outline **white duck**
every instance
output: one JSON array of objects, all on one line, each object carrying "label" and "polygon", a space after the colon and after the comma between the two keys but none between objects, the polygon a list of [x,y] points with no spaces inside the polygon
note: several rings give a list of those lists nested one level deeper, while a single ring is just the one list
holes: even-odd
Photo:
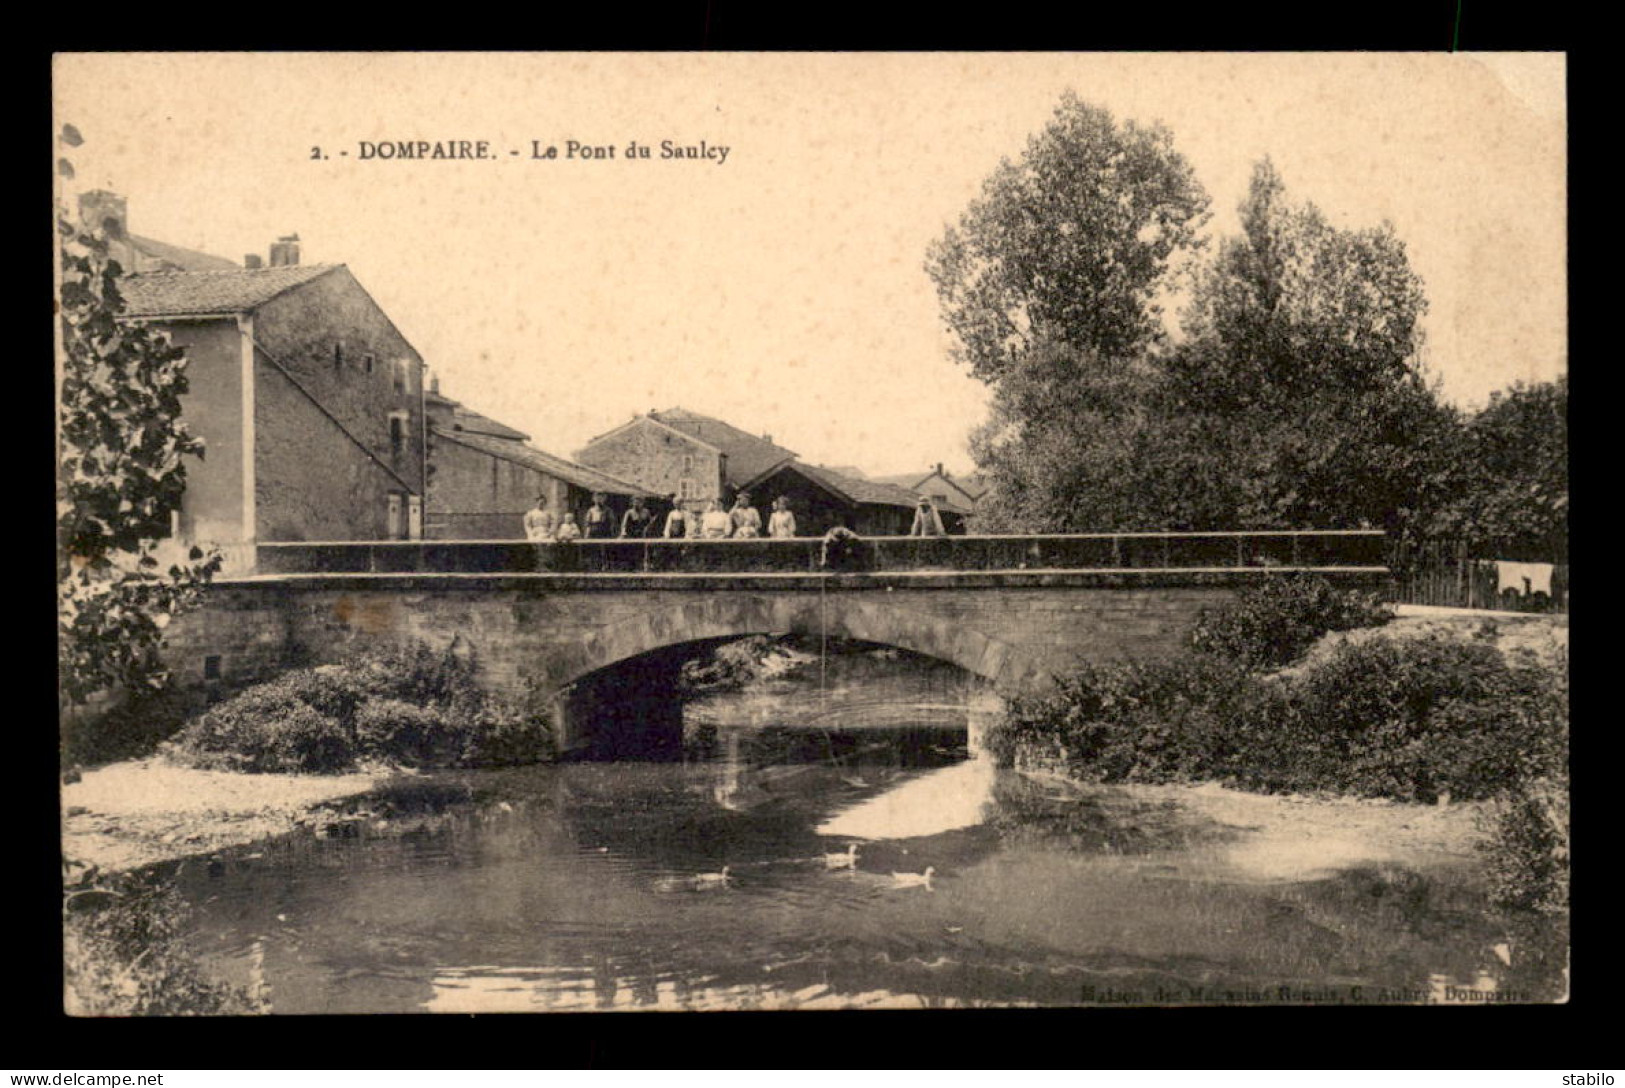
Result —
[{"label": "white duck", "polygon": [[857,844],[849,844],[847,851],[843,853],[827,853],[823,855],[823,862],[827,870],[838,870],[842,869],[855,870],[857,857]]},{"label": "white duck", "polygon": [[923,887],[933,891],[932,880],[934,872],[934,866],[928,866],[924,873],[900,873],[895,871],[891,873],[894,888]]},{"label": "white duck", "polygon": [[730,871],[731,867],[725,866],[721,872],[696,874],[687,876],[674,876],[660,878],[654,882],[654,887],[660,892],[673,892],[711,890],[726,887],[731,881]]},{"label": "white duck", "polygon": [[724,866],[720,872],[714,873],[703,873],[695,875],[692,879],[692,885],[695,890],[706,890],[724,888],[730,883],[730,866]]}]

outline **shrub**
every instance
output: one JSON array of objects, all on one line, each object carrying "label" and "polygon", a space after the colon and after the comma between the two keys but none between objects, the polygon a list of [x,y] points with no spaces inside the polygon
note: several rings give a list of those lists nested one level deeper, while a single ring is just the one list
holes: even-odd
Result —
[{"label": "shrub", "polygon": [[1493,807],[1489,820],[1490,833],[1480,845],[1489,875],[1493,902],[1506,908],[1544,913],[1566,912],[1569,904],[1569,801],[1566,778],[1544,778],[1520,785]]},{"label": "shrub", "polygon": [[683,691],[694,693],[737,689],[763,676],[765,662],[778,651],[777,640],[763,635],[756,635],[721,644],[704,657],[685,662],[679,671],[679,684]]},{"label": "shrub", "polygon": [[1013,699],[1006,716],[989,730],[986,745],[999,764],[1058,764],[1077,776],[1099,781],[1169,781],[1216,774],[1229,757],[1233,742],[1227,734],[1233,723],[1247,718],[1243,708],[1260,697],[1255,684],[1242,670],[1226,660],[1189,656],[1168,661],[1142,664],[1093,665],[1058,680],[1056,690],[1044,696]]},{"label": "shrub", "polygon": [[171,758],[200,767],[254,773],[338,772],[353,768],[355,751],[352,738],[341,723],[298,698],[299,679],[286,677],[247,690],[213,707],[191,722],[168,748]]},{"label": "shrub", "polygon": [[1434,801],[1445,793],[1462,800],[1495,797],[1514,785],[1562,774],[1567,759],[1567,673],[1507,659],[1490,644],[1434,636],[1414,639],[1379,638],[1340,646],[1295,674],[1261,678],[1228,658],[1198,655],[1141,665],[1090,666],[1062,679],[1048,696],[1016,698],[986,737],[989,750],[1000,765],[1053,766],[1080,778],[1098,781],[1183,781],[1212,778],[1263,791],[1331,790],[1410,801]]},{"label": "shrub", "polygon": [[486,700],[470,708],[465,719],[469,728],[469,737],[460,760],[464,766],[490,766],[521,765],[535,762],[554,751],[554,740],[550,725],[537,709],[510,706],[495,700]]},{"label": "shrub", "polygon": [[335,773],[353,771],[361,760],[425,767],[537,762],[552,753],[551,732],[541,716],[498,703],[482,693],[475,682],[473,665],[450,654],[415,644],[372,651],[344,664],[296,670],[247,690],[192,719],[165,749],[171,759],[192,766],[255,773]]},{"label": "shrub", "polygon": [[1390,621],[1395,613],[1374,594],[1340,590],[1320,576],[1291,574],[1272,577],[1222,609],[1202,610],[1190,636],[1190,646],[1198,652],[1228,658],[1254,670],[1281,668],[1300,659],[1319,638],[1328,632],[1383,625]]},{"label": "shrub", "polygon": [[267,1012],[263,999],[247,991],[206,977],[183,939],[190,910],[172,885],[150,878],[104,877],[91,867],[64,888],[64,1007],[71,1016],[228,1015]]},{"label": "shrub", "polygon": [[137,758],[149,754],[183,725],[198,703],[198,697],[167,683],[162,689],[140,689],[102,713],[84,712],[74,707],[62,715],[60,759],[63,768]]},{"label": "shrub", "polygon": [[373,699],[362,705],[355,717],[356,744],[362,755],[385,761],[392,761],[411,766],[454,766],[462,762],[472,726],[465,717],[447,712],[447,708],[439,706],[421,707],[395,699]]},{"label": "shrub", "polygon": [[478,700],[480,696],[474,661],[459,656],[451,650],[438,651],[416,641],[402,644],[386,644],[370,649],[341,666],[366,698],[394,699],[420,706]]},{"label": "shrub", "polygon": [[[1285,683],[1286,699],[1273,726],[1286,764],[1318,787],[1404,800],[1433,801],[1446,792],[1458,799],[1485,799],[1532,775],[1553,771],[1566,750],[1567,705],[1548,669],[1509,663],[1493,646],[1435,635],[1423,638],[1370,640],[1340,646]],[[1255,758],[1243,762],[1242,782],[1253,787],[1278,788],[1278,770]]]}]

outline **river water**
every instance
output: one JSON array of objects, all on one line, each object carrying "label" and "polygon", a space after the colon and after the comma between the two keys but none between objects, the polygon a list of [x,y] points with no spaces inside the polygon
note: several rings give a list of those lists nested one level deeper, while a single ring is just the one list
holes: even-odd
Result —
[{"label": "river water", "polygon": [[843,654],[791,676],[689,704],[681,761],[583,763],[405,778],[304,832],[225,853],[214,865],[185,864],[176,881],[197,910],[192,940],[213,971],[259,989],[275,1013],[910,1007],[1037,1005],[1551,1000],[1558,982],[1552,963],[1508,944],[1507,927],[1488,913],[1474,865],[1448,855],[1418,866],[1353,854],[1319,868],[1275,872],[1241,864],[1252,831],[1212,819],[1168,796],[1117,787],[1080,788],[993,768],[972,741],[998,704],[958,670],[890,651]]}]

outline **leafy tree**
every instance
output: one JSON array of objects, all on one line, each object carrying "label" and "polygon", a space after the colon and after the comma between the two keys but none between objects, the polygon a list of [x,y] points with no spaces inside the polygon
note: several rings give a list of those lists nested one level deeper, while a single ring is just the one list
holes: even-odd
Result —
[{"label": "leafy tree", "polygon": [[1159,338],[1161,330],[1156,296],[1176,255],[1196,243],[1196,233],[1207,218],[1208,198],[1164,127],[1115,122],[1109,111],[1084,103],[1068,91],[1048,125],[1031,140],[1019,162],[1002,161],[958,223],[929,248],[926,268],[937,287],[946,323],[959,340],[955,356],[983,381],[998,382],[1036,345],[1044,343],[1114,359],[1128,357]]},{"label": "leafy tree", "polygon": [[1112,356],[1060,338],[1042,341],[1006,362],[996,383],[990,422],[972,437],[972,449],[994,484],[980,527],[1039,530],[1214,530],[1247,528],[1413,526],[1452,490],[1451,464],[1460,454],[1458,421],[1426,381],[1418,362],[1423,291],[1391,226],[1349,231],[1332,226],[1313,205],[1289,201],[1279,175],[1267,160],[1259,164],[1241,209],[1242,233],[1221,243],[1212,261],[1198,271],[1184,317],[1185,338],[1169,348],[1142,339],[1131,356]]},{"label": "leafy tree", "polygon": [[1235,497],[1239,524],[1250,527],[1379,525],[1393,529],[1412,526],[1435,501],[1453,452],[1454,414],[1441,403],[1420,366],[1421,318],[1427,308],[1421,285],[1393,228],[1343,229],[1333,226],[1313,204],[1291,202],[1275,166],[1267,159],[1256,165],[1249,192],[1241,206],[1242,234],[1222,241],[1214,261],[1199,273],[1184,319],[1187,338],[1166,360],[1172,404],[1179,410],[1208,414],[1235,432],[1223,448],[1245,466],[1242,491]]},{"label": "leafy tree", "polygon": [[[187,391],[185,354],[159,330],[121,319],[126,306],[117,286],[123,270],[109,253],[108,224],[81,230],[58,203],[59,260],[58,600],[60,693],[68,703],[80,705],[96,692],[118,688],[137,691],[161,687],[167,678],[155,654],[169,619],[196,601],[202,586],[219,568],[221,556],[194,548],[165,568],[158,555],[185,490],[185,456],[203,456],[203,444],[181,420],[181,397]],[[76,147],[79,136],[68,125],[61,142]],[[71,178],[72,165],[64,158],[58,172]]]},{"label": "leafy tree", "polygon": [[1356,230],[1336,229],[1312,203],[1293,204],[1273,163],[1267,158],[1256,164],[1248,193],[1241,205],[1242,235],[1222,241],[1214,260],[1198,273],[1192,302],[1183,313],[1188,340],[1176,370],[1197,402],[1219,407],[1289,407],[1306,395],[1332,394],[1348,398],[1385,393],[1419,379],[1420,320],[1426,309],[1421,282],[1409,266],[1404,247],[1390,224]]},{"label": "leafy tree", "polygon": [[1562,561],[1567,555],[1568,478],[1567,375],[1546,383],[1521,383],[1493,395],[1488,406],[1465,421],[1457,457],[1458,471],[1452,481],[1451,500],[1443,506],[1431,527],[1435,533],[1463,541],[1474,554],[1495,553],[1503,557]]},{"label": "leafy tree", "polygon": [[977,530],[1033,532],[1190,530],[1234,527],[1235,497],[1247,482],[1238,477],[1238,462],[1221,448],[1232,436],[1205,414],[1168,411],[1166,377],[1155,360],[1144,358],[1115,362],[1046,342],[1025,353],[995,385],[989,422],[971,435],[972,454],[987,475],[990,488],[977,511]]}]

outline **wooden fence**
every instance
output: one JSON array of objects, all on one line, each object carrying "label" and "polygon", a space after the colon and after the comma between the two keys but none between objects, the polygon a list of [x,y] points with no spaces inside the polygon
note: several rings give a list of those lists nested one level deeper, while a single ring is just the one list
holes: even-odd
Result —
[{"label": "wooden fence", "polygon": [[1552,564],[1549,593],[1531,585],[1526,593],[1503,586],[1497,560],[1472,556],[1457,545],[1430,543],[1417,547],[1392,549],[1388,561],[1393,577],[1390,599],[1395,603],[1519,612],[1568,614],[1569,608],[1569,567],[1567,563]]}]

